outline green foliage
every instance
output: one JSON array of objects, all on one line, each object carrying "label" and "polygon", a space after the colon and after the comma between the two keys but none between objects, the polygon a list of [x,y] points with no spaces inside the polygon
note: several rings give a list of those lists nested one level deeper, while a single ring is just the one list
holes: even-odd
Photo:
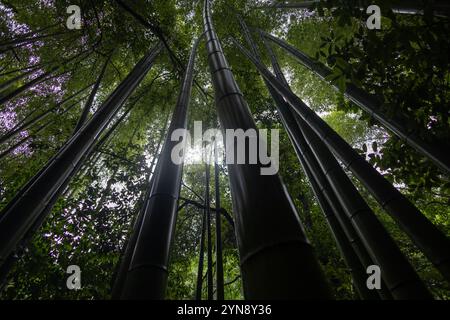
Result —
[{"label": "green foliage", "polygon": [[[213,19],[227,58],[259,128],[282,128],[264,83],[254,67],[231,43],[230,36],[245,44],[236,14],[240,14],[252,30],[258,28],[279,36],[332,69],[332,74],[327,80],[340,88],[341,93],[306,69],[277,47],[273,47],[293,90],[336,131],[413,200],[427,217],[446,233],[450,234],[449,212],[450,196],[449,180],[429,162],[385,130],[343,97],[342,92],[350,82],[382,98],[384,111],[390,116],[405,115],[408,120],[407,127],[428,141],[436,139],[446,146],[450,140],[449,103],[449,71],[450,25],[448,19],[433,17],[428,9],[424,16],[395,15],[385,8],[389,1],[376,1],[383,9],[382,31],[372,31],[365,28],[366,15],[348,1],[329,1],[327,7],[321,6],[308,18],[302,10],[257,9],[261,1],[215,0],[213,6]],[[157,63],[108,128],[137,100],[134,106],[101,148],[97,149],[70,183],[37,233],[23,249],[9,277],[1,299],[109,299],[115,272],[133,221],[141,207],[154,161],[158,156],[178,93],[181,78],[193,40],[202,34],[202,1],[177,0],[131,1],[130,6],[150,24],[159,28],[180,62],[177,67],[166,50],[158,59]],[[90,114],[95,112],[144,54],[159,40],[156,34],[140,23],[114,1],[76,1],[83,10],[83,29],[68,31],[65,27],[67,1],[10,0],[0,3],[0,14],[7,14],[7,19],[0,19],[0,43],[23,37],[26,30],[53,36],[0,53],[0,84],[20,74],[9,72],[43,62],[42,73],[83,51],[90,50],[84,58],[70,62],[59,70],[65,74],[25,92],[0,108],[14,114],[13,126],[31,114],[40,114],[94,81],[108,54],[112,56]],[[357,299],[347,270],[286,134],[282,130],[280,148],[280,172],[337,299]],[[31,138],[24,151],[18,149],[0,160],[0,208],[4,208],[17,193],[70,138],[90,89],[49,114],[50,124],[40,131],[36,129],[44,120],[26,130]],[[173,242],[167,294],[168,299],[192,299],[195,292],[202,210],[189,204],[179,212],[175,238]],[[203,121],[205,130],[217,126],[216,114],[206,52],[203,43],[198,52],[195,86],[190,103],[189,126],[195,121]],[[449,300],[449,290],[436,271],[368,195],[364,195],[437,297]],[[226,299],[243,299],[238,253],[232,226],[223,218],[222,229],[224,251],[225,295]],[[204,191],[204,166],[187,164],[184,173],[181,197],[201,203]],[[233,215],[227,168],[221,163],[220,192],[223,209]],[[72,292],[66,288],[66,268],[74,263],[82,268],[82,290]],[[252,33],[264,62],[270,64],[264,46],[256,33]],[[9,92],[27,83],[31,79],[26,77],[14,83]],[[20,34],[8,21],[28,28]],[[1,147],[2,151],[16,142],[18,138]],[[63,110],[76,102],[76,106],[62,115]],[[11,129],[1,126],[0,136]],[[211,184],[211,196],[216,191]],[[0,91],[0,99],[7,92]]]},{"label": "green foliage", "polygon": [[[349,2],[344,6],[338,1],[329,1],[328,8],[338,5],[338,9],[330,12],[333,17],[339,17],[341,25],[348,31],[346,39],[337,32],[341,27],[331,27],[330,37],[325,38],[321,46],[334,48],[325,53],[321,50],[325,60],[333,69],[333,73],[329,80],[334,81],[343,91],[346,83],[350,82],[381,98],[383,110],[389,117],[402,116],[406,117],[404,126],[425,140],[437,142],[448,149],[450,139],[449,112],[448,107],[450,96],[448,77],[449,63],[448,54],[450,43],[447,35],[450,30],[450,24],[448,18],[434,17],[427,2],[424,15],[403,15],[393,14],[389,7],[390,1],[376,1],[382,9],[382,30],[369,30],[365,25],[365,16],[348,9],[358,7]],[[384,171],[389,171],[399,183],[405,183],[413,190],[428,190],[439,187],[449,181],[430,162],[392,135],[380,147],[381,157],[372,163]],[[375,122],[367,115],[362,115],[370,126]],[[355,110],[347,105],[344,110]]]}]

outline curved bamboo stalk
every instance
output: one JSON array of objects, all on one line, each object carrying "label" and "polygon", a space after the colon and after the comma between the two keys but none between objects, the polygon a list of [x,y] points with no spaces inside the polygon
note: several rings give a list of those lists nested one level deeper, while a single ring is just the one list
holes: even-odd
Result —
[{"label": "curved bamboo stalk", "polygon": [[380,267],[389,290],[395,299],[428,299],[432,297],[406,258],[402,253],[393,240],[360,195],[329,150],[321,142],[319,138],[309,127],[306,123],[302,122],[299,126],[308,144],[338,199],[366,247],[375,263]]},{"label": "curved bamboo stalk", "polygon": [[[448,147],[434,139],[434,142],[422,140],[415,131],[407,129],[404,125],[407,121],[402,117],[398,116],[390,118],[384,114],[381,108],[382,104],[377,98],[367,93],[353,84],[348,84],[346,89],[344,95],[381,124],[396,135],[406,143],[428,158],[445,173],[450,174],[450,155],[447,151]],[[266,38],[277,44],[298,60],[302,64],[324,80],[331,74],[331,70],[321,63],[314,60],[299,50],[282,40],[260,30]],[[337,90],[339,90],[338,86],[332,85]]]},{"label": "curved bamboo stalk", "polygon": [[405,232],[443,275],[446,279],[450,280],[450,240],[435,226],[404,196],[335,132],[328,124],[307,107],[301,100],[280,82],[263,65],[238,43],[232,40],[253,63],[262,75],[288,103],[295,112],[311,127],[318,136],[343,163],[345,167],[351,170],[380,204],[385,211],[389,213]]},{"label": "curved bamboo stalk", "polygon": [[[294,114],[283,99],[265,79],[265,83],[274,101],[283,125],[287,132],[302,167],[310,182],[313,191],[335,239],[342,255],[349,269],[360,297],[366,300],[379,300],[378,293],[367,289],[366,278],[365,267],[373,264],[372,260],[348,219],[347,220],[338,201],[321,171],[316,159],[312,156],[311,152],[299,128]],[[261,37],[271,60],[272,66],[277,78],[288,88],[290,88],[283,74],[273,51],[263,37]],[[245,39],[250,46],[255,57],[261,61],[257,48],[243,19],[239,16],[239,21],[244,34]],[[387,298],[391,298],[383,283],[383,287],[380,293]]]}]

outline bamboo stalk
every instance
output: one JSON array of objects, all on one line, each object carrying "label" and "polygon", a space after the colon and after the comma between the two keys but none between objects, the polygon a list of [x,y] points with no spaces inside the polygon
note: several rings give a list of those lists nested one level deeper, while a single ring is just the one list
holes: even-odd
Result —
[{"label": "bamboo stalk", "polygon": [[[408,129],[403,125],[408,121],[403,117],[399,116],[393,117],[389,117],[385,115],[381,108],[382,104],[375,96],[370,95],[360,88],[353,84],[348,84],[344,93],[347,98],[353,102],[364,111],[379,122],[386,128],[430,160],[445,173],[450,174],[450,155],[446,150],[448,149],[443,142],[438,142],[436,138],[432,141],[425,141],[413,130]],[[263,32],[264,36],[284,49],[306,67],[312,71],[322,79],[326,79],[331,74],[331,70],[327,67],[319,62],[315,61],[302,52],[286,42],[271,35]],[[338,86],[332,85],[337,90],[339,90]]]},{"label": "bamboo stalk", "polygon": [[238,43],[233,41],[241,50],[255,65],[262,75],[284,98],[295,112],[311,127],[318,136],[343,163],[346,168],[350,169],[387,212],[392,216],[402,229],[437,268],[448,281],[450,277],[450,240],[435,226],[405,197],[375,169],[350,146],[323,120],[311,110],[294,94],[274,77],[263,65]]},{"label": "bamboo stalk", "polygon": [[[244,296],[248,299],[275,299],[330,298],[329,290],[311,246],[307,240],[295,209],[278,175],[262,176],[260,171],[262,164],[253,165],[244,165],[232,164],[228,165],[235,218],[236,235],[240,254]],[[247,105],[235,81],[222,50],[219,40],[213,28],[210,10],[210,2],[206,0],[204,4],[204,24],[206,32],[206,49],[216,97],[216,104],[222,129],[257,129]]]},{"label": "bamboo stalk", "polygon": [[77,168],[83,157],[91,148],[99,135],[106,127],[115,113],[122,105],[151,68],[155,59],[161,50],[161,46],[157,45],[139,62],[126,78],[116,89],[107,100],[109,107],[105,107],[91,119],[87,125],[68,141],[55,157],[50,160],[43,170],[28,183],[4,209],[1,214],[0,223],[0,266],[4,263],[7,258],[40,217],[47,204],[58,191],[72,173],[73,169]]},{"label": "bamboo stalk", "polygon": [[171,140],[172,133],[178,129],[187,129],[187,112],[192,86],[196,52],[201,37],[199,37],[193,46],[176,106],[164,145],[156,169],[150,194],[144,206],[144,211],[141,225],[137,237],[132,258],[131,258],[124,282],[121,297],[123,299],[164,299],[167,284],[169,253],[174,232],[177,214],[177,202],[180,190],[183,164],[174,164],[171,157],[172,149],[179,143]]}]

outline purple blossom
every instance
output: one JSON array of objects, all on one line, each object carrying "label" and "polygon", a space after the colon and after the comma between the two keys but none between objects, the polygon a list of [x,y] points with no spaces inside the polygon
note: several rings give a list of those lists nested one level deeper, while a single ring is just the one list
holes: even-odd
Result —
[{"label": "purple blossom", "polygon": [[80,41],[83,46],[84,46],[88,43],[89,37],[87,35],[83,35],[80,39],[81,39]]},{"label": "purple blossom", "polygon": [[30,57],[29,55],[28,61],[28,65],[34,65],[40,63],[41,60],[39,56],[37,56],[31,55]]},{"label": "purple blossom", "polygon": [[32,141],[32,139],[28,139],[27,141],[16,148],[12,153],[14,155],[23,155],[27,157],[30,157],[33,153],[33,151],[30,145]]},{"label": "purple blossom", "polygon": [[39,0],[39,4],[40,8],[50,8],[55,6],[55,0]]},{"label": "purple blossom", "polygon": [[5,108],[5,110],[0,111],[0,132],[6,132],[14,128],[17,123],[17,116],[15,112],[10,110],[10,108]]},{"label": "purple blossom", "polygon": [[0,2],[0,13],[6,17],[5,22],[6,20],[6,25],[9,31],[14,34],[17,35],[22,35],[31,32],[31,30],[26,24],[22,24],[16,21],[14,17],[14,13],[12,9],[8,8]]}]

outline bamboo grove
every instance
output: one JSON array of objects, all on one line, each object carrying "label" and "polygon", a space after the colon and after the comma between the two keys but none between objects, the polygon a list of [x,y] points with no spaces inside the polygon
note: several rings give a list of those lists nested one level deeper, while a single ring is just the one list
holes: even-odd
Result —
[{"label": "bamboo grove", "polygon": [[[50,1],[0,1],[0,298],[5,299],[193,299],[198,300],[251,299],[360,299],[365,300],[450,299],[450,114],[449,5],[442,1],[224,1],[220,0],[102,1]],[[262,176],[263,161],[241,163],[222,159],[225,143],[214,138],[186,150],[183,163],[173,163],[172,152],[180,143],[172,138],[181,128],[192,132],[201,120],[203,130],[280,129],[280,173]],[[373,3],[381,6],[381,30],[368,30],[366,8]],[[67,268],[74,265],[81,267],[81,287],[73,291],[66,284]],[[67,28],[68,6],[81,7],[82,17],[80,29]],[[367,284],[369,266],[381,269],[381,288],[373,291]],[[250,147],[234,157],[250,160]],[[263,138],[256,136],[257,149],[262,149]]]}]

